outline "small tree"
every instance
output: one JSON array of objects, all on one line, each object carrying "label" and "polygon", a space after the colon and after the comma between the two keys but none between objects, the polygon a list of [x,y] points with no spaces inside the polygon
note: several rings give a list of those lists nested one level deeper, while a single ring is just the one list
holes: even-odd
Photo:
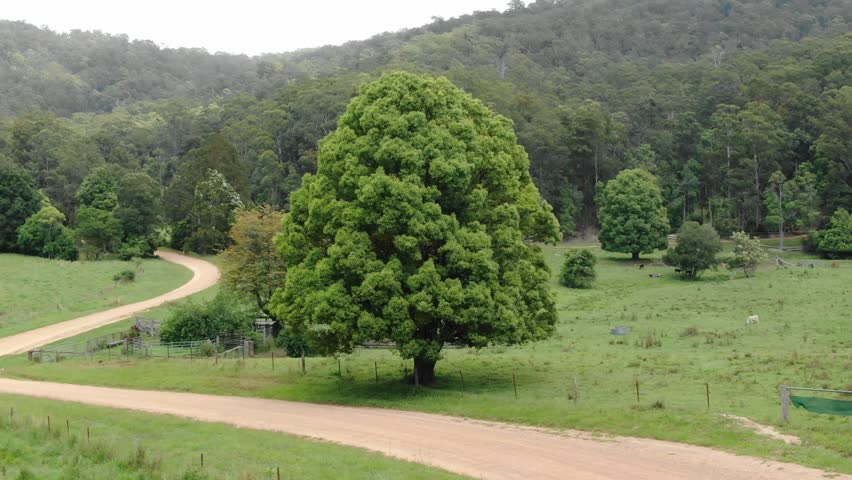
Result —
[{"label": "small tree", "polygon": [[28,218],[18,230],[17,247],[24,253],[53,259],[76,260],[78,253],[69,230],[64,225],[65,216],[53,206],[47,206]]},{"label": "small tree", "polygon": [[96,259],[99,258],[100,254],[107,251],[114,251],[120,243],[121,239],[123,235],[120,222],[115,217],[111,211],[102,210],[97,208],[84,206],[79,209],[77,213],[75,233],[82,243],[94,249]]},{"label": "small tree", "polygon": [[589,288],[596,275],[595,268],[596,258],[590,250],[586,249],[572,249],[565,252],[565,260],[562,267],[560,275],[560,283],[565,286],[571,288]]},{"label": "small tree", "polygon": [[684,276],[688,278],[696,278],[708,269],[714,268],[720,263],[716,256],[722,249],[719,236],[713,227],[707,224],[700,225],[696,222],[688,221],[683,224],[678,233],[677,245],[665,253],[663,260],[665,264],[679,268]]},{"label": "small tree", "polygon": [[758,240],[750,238],[746,233],[741,231],[733,234],[732,238],[735,244],[732,254],[725,259],[729,270],[742,269],[746,277],[750,277],[757,267],[767,256],[762,246]]},{"label": "small tree", "polygon": [[278,320],[268,305],[278,286],[283,285],[286,278],[286,268],[282,259],[274,247],[273,241],[275,236],[281,229],[284,214],[268,206],[260,206],[253,209],[241,209],[237,211],[235,222],[230,233],[232,241],[231,246],[223,252],[223,277],[225,288],[247,296],[252,299],[263,314],[272,319]]},{"label": "small tree", "polygon": [[228,233],[233,223],[236,209],[241,208],[243,204],[237,191],[230,185],[222,174],[215,170],[209,170],[204,178],[196,187],[194,195],[194,201],[190,217],[190,224],[193,232],[186,241],[186,248],[201,253],[212,253],[226,248],[229,243]]},{"label": "small tree", "polygon": [[852,215],[842,208],[840,208],[833,214],[828,227],[820,236],[819,243],[819,250],[822,254],[831,258],[835,258],[846,257],[852,255]]},{"label": "small tree", "polygon": [[670,229],[661,192],[655,177],[644,169],[630,169],[621,171],[614,179],[609,181],[599,196],[600,207],[599,216],[601,227],[599,238],[604,251],[630,253],[635,261],[643,253],[651,253],[655,250],[667,248],[667,235]]}]

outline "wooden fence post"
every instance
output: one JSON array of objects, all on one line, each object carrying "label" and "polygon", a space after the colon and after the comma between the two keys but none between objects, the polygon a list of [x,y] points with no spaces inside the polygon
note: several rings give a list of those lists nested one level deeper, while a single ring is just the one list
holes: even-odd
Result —
[{"label": "wooden fence post", "polygon": [[303,347],[301,357],[301,365],[302,373],[304,374],[306,373],[305,356],[305,352]]},{"label": "wooden fence post", "polygon": [[271,358],[272,370],[274,373],[275,369],[275,361],[274,350],[271,350]]},{"label": "wooden fence post", "polygon": [[705,383],[706,391],[706,400],[707,408],[709,411],[710,407],[710,395],[709,382],[707,383]]},{"label": "wooden fence post", "polygon": [[640,402],[639,383],[638,379],[636,379],[635,384],[636,396],[637,404],[641,403]]},{"label": "wooden fence post", "polygon": [[51,430],[51,424],[50,417],[48,414],[47,419],[47,427],[49,433]]},{"label": "wooden fence post", "polygon": [[573,400],[575,404],[575,406],[578,402],[578,387],[576,375],[572,377],[573,396]]},{"label": "wooden fence post", "polygon": [[375,377],[375,381],[378,386],[379,380],[378,371],[377,362],[375,361],[374,360]]},{"label": "wooden fence post", "polygon": [[512,376],[514,393],[516,400],[518,399],[517,387],[516,376],[515,372],[512,372]]},{"label": "wooden fence post", "polygon": [[789,421],[789,391],[787,385],[780,385],[780,394],[781,408],[782,418],[785,422]]}]

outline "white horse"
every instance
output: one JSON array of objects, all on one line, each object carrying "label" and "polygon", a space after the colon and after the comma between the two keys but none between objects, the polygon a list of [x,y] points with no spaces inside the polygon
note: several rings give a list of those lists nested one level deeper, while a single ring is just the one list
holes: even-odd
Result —
[{"label": "white horse", "polygon": [[747,318],[745,323],[746,325],[759,324],[759,316],[757,315],[752,315],[748,317]]}]

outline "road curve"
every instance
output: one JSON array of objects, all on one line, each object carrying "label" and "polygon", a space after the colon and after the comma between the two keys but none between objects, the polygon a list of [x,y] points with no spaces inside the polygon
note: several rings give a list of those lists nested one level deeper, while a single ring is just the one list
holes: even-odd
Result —
[{"label": "road curve", "polygon": [[216,284],[221,276],[218,268],[207,261],[173,252],[157,251],[156,255],[165,260],[189,268],[193,273],[192,279],[176,289],[154,298],[126,305],[32,330],[0,339],[0,356],[22,353],[53,342],[80,334],[98,327],[119,321],[146,310],[202,291]]},{"label": "road curve", "polygon": [[[556,431],[430,414],[382,409],[325,405],[275,400],[171,392],[135,390],[6,379],[0,378],[0,393],[23,395],[185,417],[201,421],[225,423],[239,427],[280,432],[329,441],[376,451],[395,457],[479,478],[496,479],[563,479],[588,480],[621,479],[643,480],[706,479],[720,480],[737,479],[764,480],[785,478],[804,480],[827,478],[830,474],[802,466],[736,455],[707,448],[662,441],[624,437],[597,438],[587,433],[572,431]],[[834,475],[830,478],[850,480],[852,476]]]}]

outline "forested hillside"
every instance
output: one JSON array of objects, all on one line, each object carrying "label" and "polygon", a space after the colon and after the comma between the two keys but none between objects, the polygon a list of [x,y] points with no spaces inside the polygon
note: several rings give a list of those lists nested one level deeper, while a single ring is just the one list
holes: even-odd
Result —
[{"label": "forested hillside", "polygon": [[[220,172],[230,190],[217,191],[224,206],[255,202],[288,208],[289,193],[299,186],[303,174],[315,170],[318,141],[335,128],[337,118],[361,84],[392,68],[442,75],[513,120],[518,137],[529,153],[534,181],[557,212],[566,233],[596,226],[595,196],[599,185],[627,167],[644,167],[659,177],[673,229],[687,219],[711,223],[721,232],[777,229],[770,196],[781,181],[794,206],[784,221],[788,229],[805,230],[820,226],[838,207],[852,208],[852,60],[852,1],[754,0],[538,1],[529,5],[513,0],[505,12],[480,12],[358,42],[256,58],[186,49],[163,49],[150,42],[90,32],[55,33],[18,22],[0,22],[0,154],[22,169],[65,217],[67,226],[77,227],[80,206],[105,212],[122,224],[101,247],[112,250],[167,223],[179,239],[194,238],[195,246],[217,248],[224,240],[214,233],[226,213],[205,210],[197,187],[213,188],[219,181],[206,175],[209,168]],[[127,209],[148,197],[153,203],[142,228]],[[101,202],[80,189],[98,180],[111,201]]]}]

